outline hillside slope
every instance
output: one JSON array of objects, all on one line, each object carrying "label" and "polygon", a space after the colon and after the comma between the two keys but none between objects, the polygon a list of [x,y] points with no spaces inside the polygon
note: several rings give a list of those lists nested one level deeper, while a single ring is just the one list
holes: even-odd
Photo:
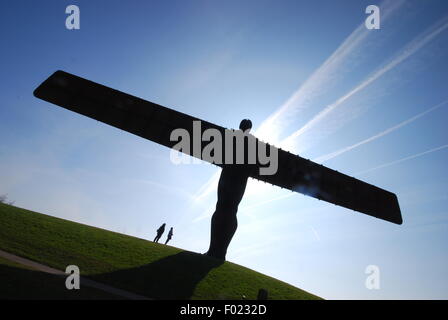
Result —
[{"label": "hillside slope", "polygon": [[259,288],[268,289],[270,299],[320,299],[320,298],[286,283],[230,262],[224,262],[205,256],[173,247],[69,221],[0,203],[0,249],[64,271],[67,265],[78,265],[82,275],[106,284],[156,299],[242,299],[243,294],[247,299],[256,299]]}]

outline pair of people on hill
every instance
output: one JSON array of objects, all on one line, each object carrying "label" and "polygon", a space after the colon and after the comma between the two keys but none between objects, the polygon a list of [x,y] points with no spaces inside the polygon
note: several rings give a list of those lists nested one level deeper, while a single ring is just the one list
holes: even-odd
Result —
[{"label": "pair of people on hill", "polygon": [[[163,223],[157,230],[157,234],[155,238],[154,237],[154,242],[156,242],[157,243],[164,232],[165,230],[165,223]],[[167,239],[165,243],[166,244],[170,241],[173,235],[173,227],[171,227],[169,231]]]}]

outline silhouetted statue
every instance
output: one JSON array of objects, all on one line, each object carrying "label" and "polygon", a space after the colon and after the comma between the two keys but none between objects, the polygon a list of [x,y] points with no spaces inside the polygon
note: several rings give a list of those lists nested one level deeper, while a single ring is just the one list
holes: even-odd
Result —
[{"label": "silhouetted statue", "polygon": [[[248,177],[297,192],[378,218],[398,224],[403,223],[397,196],[393,193],[336,171],[271,145],[269,153],[274,152],[275,171],[271,173],[263,173],[250,169],[251,165],[223,165],[218,188],[218,200],[211,224],[211,239],[208,255],[225,259],[227,248],[237,227],[236,213],[245,190]],[[224,127],[214,124],[133,96],[63,71],[56,71],[32,92],[38,98],[136,135],[167,147],[177,149],[178,142],[168,138],[175,130],[182,129],[194,136],[196,120],[203,132],[210,129],[226,132]],[[217,165],[214,157],[203,157],[203,152],[197,152],[196,147],[181,152]],[[244,119],[240,125],[240,129],[245,131],[252,127],[250,120]],[[155,240],[160,238],[159,232]]]},{"label": "silhouetted statue", "polygon": [[[224,164],[220,177],[218,185],[218,198],[215,211],[212,217],[211,224],[211,233],[210,246],[208,250],[205,254],[216,258],[225,260],[227,249],[237,228],[237,212],[239,204],[244,194],[252,165],[243,164]],[[239,128],[244,132],[248,133],[252,127],[252,123],[248,118],[241,121]],[[245,151],[245,164],[247,159],[247,144],[244,149]]]},{"label": "silhouetted statue", "polygon": [[157,243],[160,238],[164,232],[166,223],[163,223],[159,228],[158,230],[157,228],[157,234],[153,241]]},{"label": "silhouetted statue", "polygon": [[171,227],[168,234],[167,239],[165,243],[166,244],[170,241],[173,235],[173,227]]}]

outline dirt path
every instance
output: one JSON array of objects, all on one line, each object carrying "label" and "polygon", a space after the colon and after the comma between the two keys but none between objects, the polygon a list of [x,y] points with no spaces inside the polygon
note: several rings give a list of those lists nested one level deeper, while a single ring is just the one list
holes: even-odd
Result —
[{"label": "dirt path", "polygon": [[[83,285],[101,290],[127,299],[136,300],[150,300],[149,298],[136,294],[109,286],[83,277],[80,277],[80,283],[82,287]],[[43,272],[57,275],[67,277],[68,275],[63,271],[55,269],[50,267],[16,255],[0,250],[0,256],[11,261],[15,262],[34,269]]]}]

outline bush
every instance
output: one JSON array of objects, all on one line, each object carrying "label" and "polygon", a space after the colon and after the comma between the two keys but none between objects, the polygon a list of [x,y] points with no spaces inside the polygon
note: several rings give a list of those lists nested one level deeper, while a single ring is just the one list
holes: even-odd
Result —
[{"label": "bush", "polygon": [[14,201],[9,201],[9,202],[7,201],[8,197],[5,193],[4,195],[0,195],[0,203],[8,204],[9,205],[13,205],[14,203]]}]

